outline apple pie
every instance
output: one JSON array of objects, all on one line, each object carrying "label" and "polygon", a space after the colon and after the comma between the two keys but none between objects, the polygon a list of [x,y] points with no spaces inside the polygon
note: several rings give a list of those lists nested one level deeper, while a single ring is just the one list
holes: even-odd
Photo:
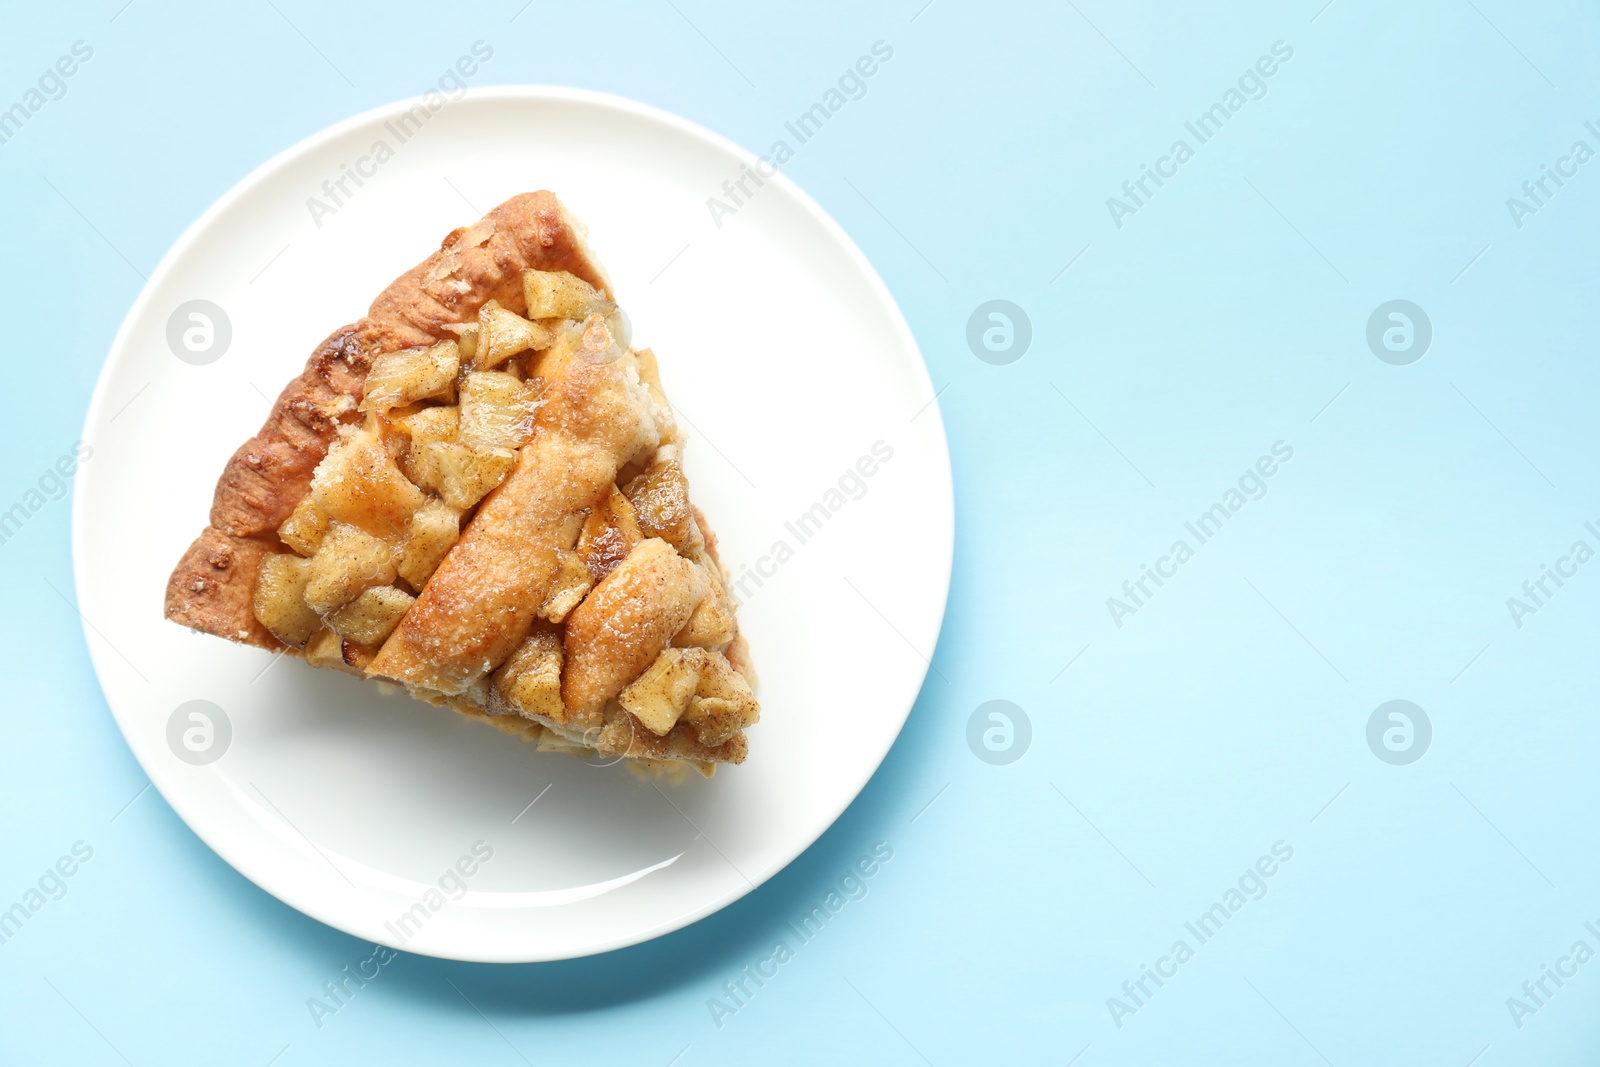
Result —
[{"label": "apple pie", "polygon": [[165,616],[193,629],[403,687],[410,695],[497,727],[546,751],[634,760],[642,767],[704,773],[747,756],[745,729],[759,717],[754,675],[712,532],[690,496],[682,464],[684,436],[663,393],[654,353],[633,347],[608,279],[586,244],[584,229],[549,191],[514,196],[477,222],[448,234],[438,251],[386,288],[363,319],[328,336],[277,399],[262,430],[234,453],[218,482],[208,524],[183,556],[167,582]]}]

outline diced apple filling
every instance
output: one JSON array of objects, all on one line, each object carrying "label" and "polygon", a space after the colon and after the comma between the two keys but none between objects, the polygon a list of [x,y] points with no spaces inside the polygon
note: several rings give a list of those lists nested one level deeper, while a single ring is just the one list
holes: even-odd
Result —
[{"label": "diced apple filling", "polygon": [[576,550],[561,554],[560,566],[550,591],[538,612],[539,617],[559,624],[566,616],[588,594],[594,583],[590,568]]},{"label": "diced apple filling", "polygon": [[640,528],[647,537],[659,537],[669,542],[683,555],[694,558],[703,547],[704,542],[693,514],[688,485],[679,461],[677,446],[663,446],[644,473],[632,479],[623,491],[636,512]]},{"label": "diced apple filling", "polygon": [[311,561],[294,555],[281,553],[263,559],[254,589],[253,608],[256,619],[283,644],[293,647],[302,647],[321,624],[319,616],[306,604],[305,593],[310,575]]},{"label": "diced apple filling", "polygon": [[436,442],[424,446],[421,463],[432,471],[435,477],[433,486],[447,504],[463,510],[472,507],[504,480],[515,466],[517,453],[509,448],[486,450],[470,447],[457,442]]},{"label": "diced apple filling", "polygon": [[379,538],[394,538],[403,533],[413,512],[425,502],[427,496],[404,475],[387,449],[374,422],[345,433],[316,468],[311,483],[311,493],[316,505],[332,520],[357,527]]},{"label": "diced apple filling", "polygon": [[453,402],[455,384],[460,369],[461,353],[457,341],[445,341],[427,348],[412,348],[380,355],[373,362],[365,381],[361,411],[385,410],[429,398]]},{"label": "diced apple filling", "polygon": [[619,703],[655,734],[663,737],[682,720],[692,725],[701,744],[714,747],[729,740],[758,717],[759,707],[745,681],[722,655],[697,648],[669,648],[662,651],[653,664],[618,696]]},{"label": "diced apple filling", "polygon": [[474,339],[474,353],[472,364],[475,369],[487,370],[498,366],[506,360],[525,351],[547,348],[552,340],[552,332],[543,325],[533,322],[502,307],[492,299],[480,309],[477,334]]},{"label": "diced apple filling", "polygon": [[322,629],[311,638],[305,649],[305,659],[314,666],[342,669],[346,666],[343,652],[344,640],[341,636],[329,629]]},{"label": "diced apple filling", "polygon": [[370,587],[391,584],[396,576],[391,545],[352,525],[335,521],[309,563],[309,574],[303,598],[310,609],[321,616],[343,607]]},{"label": "diced apple filling", "polygon": [[398,419],[393,423],[406,435],[407,445],[399,460],[400,467],[409,480],[425,489],[434,489],[438,483],[438,470],[427,447],[431,444],[454,441],[459,429],[459,409],[454,406],[435,406],[424,408],[414,413]]},{"label": "diced apple filling", "polygon": [[531,320],[554,319],[582,320],[592,312],[609,313],[615,307],[585,281],[566,271],[549,272],[529,269],[523,271],[523,286],[527,306],[526,317]]},{"label": "diced apple filling", "polygon": [[315,553],[328,528],[329,518],[317,504],[312,494],[308,493],[299,502],[289,517],[279,526],[278,535],[282,541],[300,555],[309,557]]},{"label": "diced apple filling", "polygon": [[746,680],[722,654],[707,653],[709,670],[702,672],[695,696],[691,700],[683,718],[694,727],[698,741],[711,748],[721,745],[758,720],[760,708]]},{"label": "diced apple filling", "polygon": [[662,652],[644,674],[623,690],[618,698],[620,703],[654,733],[664,735],[669,732],[686,711],[699,684],[701,668],[705,665],[705,653],[701,650],[669,648]]},{"label": "diced apple filling", "polygon": [[365,668],[375,656],[374,650],[357,644],[325,626],[312,636],[302,653],[310,665],[336,669],[359,676],[364,676]]},{"label": "diced apple filling", "polygon": [[539,628],[532,633],[495,674],[492,687],[498,701],[492,699],[491,703],[503,703],[516,713],[527,717],[541,716],[557,723],[564,723],[566,718],[560,687],[560,675],[564,657],[560,636],[554,629]]},{"label": "diced apple filling", "polygon": [[456,335],[460,357],[463,363],[470,365],[475,359],[479,334],[479,324],[475,322],[456,324],[447,324],[443,327]]},{"label": "diced apple filling", "polygon": [[701,601],[685,626],[673,639],[674,645],[699,647],[712,651],[722,651],[732,642],[736,631],[735,617],[729,607],[724,603],[725,595],[714,582],[708,584],[708,593]]},{"label": "diced apple filling", "polygon": [[369,647],[379,645],[386,639],[415,600],[413,596],[391,584],[367,588],[353,600],[328,616],[327,623],[330,629],[356,644]]},{"label": "diced apple filling", "polygon": [[588,568],[593,582],[600,582],[625,559],[631,550],[645,538],[632,506],[624,495],[613,487],[607,499],[593,509],[585,521],[575,549]]},{"label": "diced apple filling", "polygon": [[441,500],[432,497],[412,515],[397,567],[399,575],[416,589],[421,589],[459,538],[460,511]]},{"label": "diced apple filling", "polygon": [[536,398],[532,389],[511,374],[494,370],[468,373],[461,382],[459,428],[456,440],[467,446],[484,450],[522,447],[532,434]]}]

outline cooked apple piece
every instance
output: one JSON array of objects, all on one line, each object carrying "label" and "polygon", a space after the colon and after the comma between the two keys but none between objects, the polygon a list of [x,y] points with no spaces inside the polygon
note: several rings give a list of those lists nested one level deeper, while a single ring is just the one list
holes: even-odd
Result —
[{"label": "cooked apple piece", "polygon": [[708,747],[718,747],[758,720],[759,707],[754,700],[739,700],[728,698],[706,698],[695,696],[683,718],[694,727],[697,740]]},{"label": "cooked apple piece", "polygon": [[336,443],[314,472],[310,490],[316,504],[331,520],[358,527],[378,537],[394,540],[404,533],[411,514],[426,501],[426,495],[402,473],[372,424],[350,432]]},{"label": "cooked apple piece", "polygon": [[705,668],[708,656],[702,649],[667,648],[661,652],[648,669],[619,694],[619,703],[655,734],[661,736],[671,731],[687,710],[699,684],[701,671]]},{"label": "cooked apple piece", "polygon": [[454,439],[459,428],[459,409],[452,405],[434,405],[420,408],[394,420],[394,425],[400,429],[413,445],[430,441]]},{"label": "cooked apple piece", "polygon": [[436,405],[429,402],[417,402],[383,412],[369,413],[368,418],[372,421],[374,429],[390,456],[398,465],[409,444],[409,434],[403,432],[402,421],[412,417]]},{"label": "cooked apple piece", "polygon": [[444,341],[430,347],[406,349],[381,355],[373,361],[365,382],[361,411],[384,410],[427,398],[439,398],[448,402],[453,400],[454,386],[460,368],[461,354],[457,341]]},{"label": "cooked apple piece", "polygon": [[555,623],[561,623],[570,611],[577,606],[592,587],[594,582],[590,567],[576,551],[562,553],[560,560],[560,568],[548,594],[538,613],[540,617]]},{"label": "cooked apple piece", "polygon": [[396,577],[391,545],[355,526],[334,521],[316,554],[309,562],[309,576],[305,591],[305,603],[319,615],[327,615],[353,600],[365,590],[374,586],[391,584]]},{"label": "cooked apple piece", "polygon": [[705,543],[694,517],[687,481],[682,470],[677,446],[662,446],[644,473],[632,479],[623,490],[635,510],[640,528],[647,537],[659,537],[671,544],[684,555],[694,559]]},{"label": "cooked apple piece", "polygon": [[404,435],[406,446],[397,463],[410,481],[424,489],[437,491],[438,470],[428,457],[426,446],[431,443],[455,440],[459,427],[459,409],[455,406],[431,406],[396,420],[394,424]]},{"label": "cooked apple piece", "polygon": [[401,546],[401,554],[397,569],[400,576],[417,589],[421,589],[459,538],[460,512],[442,500],[431,498],[412,515],[406,537]]},{"label": "cooked apple piece", "polygon": [[707,652],[704,666],[700,672],[696,690],[682,718],[694,726],[698,740],[709,747],[719,746],[759,719],[759,705],[746,681],[723,655]]},{"label": "cooked apple piece", "polygon": [[313,635],[307,644],[303,654],[307,662],[314,666],[332,668],[361,677],[365,677],[365,668],[375,657],[375,651],[359,646],[329,629],[323,628]]},{"label": "cooked apple piece", "polygon": [[508,372],[482,371],[467,374],[460,387],[460,422],[457,440],[461,443],[479,449],[520,448],[532,434],[536,395],[527,385]]},{"label": "cooked apple piece", "polygon": [[353,600],[328,616],[326,621],[329,628],[355,644],[369,648],[380,644],[386,639],[416,599],[392,584],[367,588]]},{"label": "cooked apple piece", "polygon": [[560,691],[560,673],[564,657],[559,634],[555,630],[541,627],[534,630],[493,677],[491,708],[502,703],[512,711],[525,717],[541,716],[563,724],[566,718]]},{"label": "cooked apple piece", "polygon": [[341,642],[340,651],[344,664],[349,668],[353,668],[350,672],[364,677],[368,666],[376,657],[377,649],[369,646],[359,644],[348,638],[344,638]]},{"label": "cooked apple piece", "polygon": [[585,521],[575,549],[587,566],[594,582],[601,581],[645,538],[632,506],[621,492],[613,487],[607,499],[592,510]]},{"label": "cooked apple piece", "polygon": [[675,646],[692,646],[720,652],[732,642],[736,632],[735,617],[730,606],[724,603],[726,595],[715,581],[708,581],[707,593],[698,606],[683,629],[672,639]]},{"label": "cooked apple piece", "polygon": [[443,328],[455,334],[457,338],[460,359],[464,364],[471,365],[475,357],[479,335],[479,324],[475,321],[468,323],[444,324]]},{"label": "cooked apple piece", "polygon": [[264,558],[258,572],[254,590],[253,605],[255,618],[282,643],[291,647],[301,647],[321,625],[320,617],[306,604],[305,595],[311,567],[311,560],[287,553],[278,553]]},{"label": "cooked apple piece", "polygon": [[531,320],[552,318],[581,320],[593,312],[609,313],[613,306],[601,293],[581,279],[566,271],[550,272],[528,269],[522,273],[527,310],[526,317]]},{"label": "cooked apple piece", "polygon": [[314,666],[344,669],[345,665],[343,650],[344,639],[330,629],[321,629],[307,643],[304,654],[306,661]]},{"label": "cooked apple piece", "polygon": [[302,556],[308,557],[314,554],[328,528],[329,518],[316,503],[312,494],[307,493],[299,502],[289,517],[278,527],[278,536],[287,545]]},{"label": "cooked apple piece", "polygon": [[547,348],[553,339],[551,331],[502,307],[492,299],[480,309],[478,333],[475,342],[475,355],[471,363],[475,369],[486,370],[496,367],[511,357],[526,351]]},{"label": "cooked apple piece", "polygon": [[457,442],[435,442],[424,446],[421,465],[430,466],[436,475],[434,487],[450,506],[464,510],[474,505],[503,481],[516,465],[517,453],[509,448],[485,450],[473,448]]}]

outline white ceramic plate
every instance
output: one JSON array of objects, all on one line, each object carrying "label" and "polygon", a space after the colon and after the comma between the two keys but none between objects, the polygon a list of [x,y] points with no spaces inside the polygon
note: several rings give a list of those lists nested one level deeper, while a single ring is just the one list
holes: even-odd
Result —
[{"label": "white ceramic plate", "polygon": [[[792,861],[836,819],[872,775],[901,729],[925,676],[945,607],[954,542],[951,474],[939,410],[912,335],[883,283],[849,238],[809,197],[779,175],[717,227],[705,202],[754,159],[731,143],[681,119],[622,99],[561,88],[479,90],[447,104],[402,144],[393,125],[412,101],[381,108],[323,131],[261,167],[215,204],[168,253],[122,325],[96,389],[83,436],[93,449],[75,488],[74,547],[78,594],[94,665],[119,726],[152,782],[195,833],[245,876],[302,912],[364,939],[431,955],[478,961],[554,960],[626,946],[675,930],[736,900]],[[636,343],[656,349],[669,399],[692,431],[685,458],[695,495],[719,534],[723,559],[745,591],[741,617],[761,678],[762,721],[750,732],[751,758],[707,780],[657,788],[625,770],[537,752],[491,729],[343,675],[190,632],[161,618],[165,576],[204,523],[215,480],[231,451],[258,427],[277,393],[327,333],[358,318],[387,282],[425,257],[446,234],[512,194],[550,188],[583,220],[632,320]],[[232,335],[219,357],[220,319],[202,354],[169,344],[169,319],[204,350],[205,328],[179,308],[198,299],[220,308]],[[366,173],[334,201],[323,187],[350,169]]]}]

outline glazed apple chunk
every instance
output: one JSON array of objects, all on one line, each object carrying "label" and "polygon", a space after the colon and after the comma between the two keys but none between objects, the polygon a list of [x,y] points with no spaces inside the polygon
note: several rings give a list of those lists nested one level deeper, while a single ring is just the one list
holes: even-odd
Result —
[{"label": "glazed apple chunk", "polygon": [[619,695],[619,703],[657,736],[668,734],[681,720],[690,724],[701,744],[713,747],[725,742],[759,719],[759,707],[747,683],[723,656],[697,647],[673,647],[663,650],[652,665]]},{"label": "glazed apple chunk", "polygon": [[461,365],[461,353],[458,341],[446,341],[427,348],[408,349],[385,354],[374,360],[366,380],[361,410],[384,410],[424,399],[435,398],[450,402],[454,400],[454,389]]},{"label": "glazed apple chunk", "polygon": [[545,349],[552,341],[552,332],[548,327],[531,321],[503,308],[495,301],[491,300],[480,310],[476,333],[473,343],[472,363],[475,368],[489,370],[499,366],[512,357],[529,350]]}]

